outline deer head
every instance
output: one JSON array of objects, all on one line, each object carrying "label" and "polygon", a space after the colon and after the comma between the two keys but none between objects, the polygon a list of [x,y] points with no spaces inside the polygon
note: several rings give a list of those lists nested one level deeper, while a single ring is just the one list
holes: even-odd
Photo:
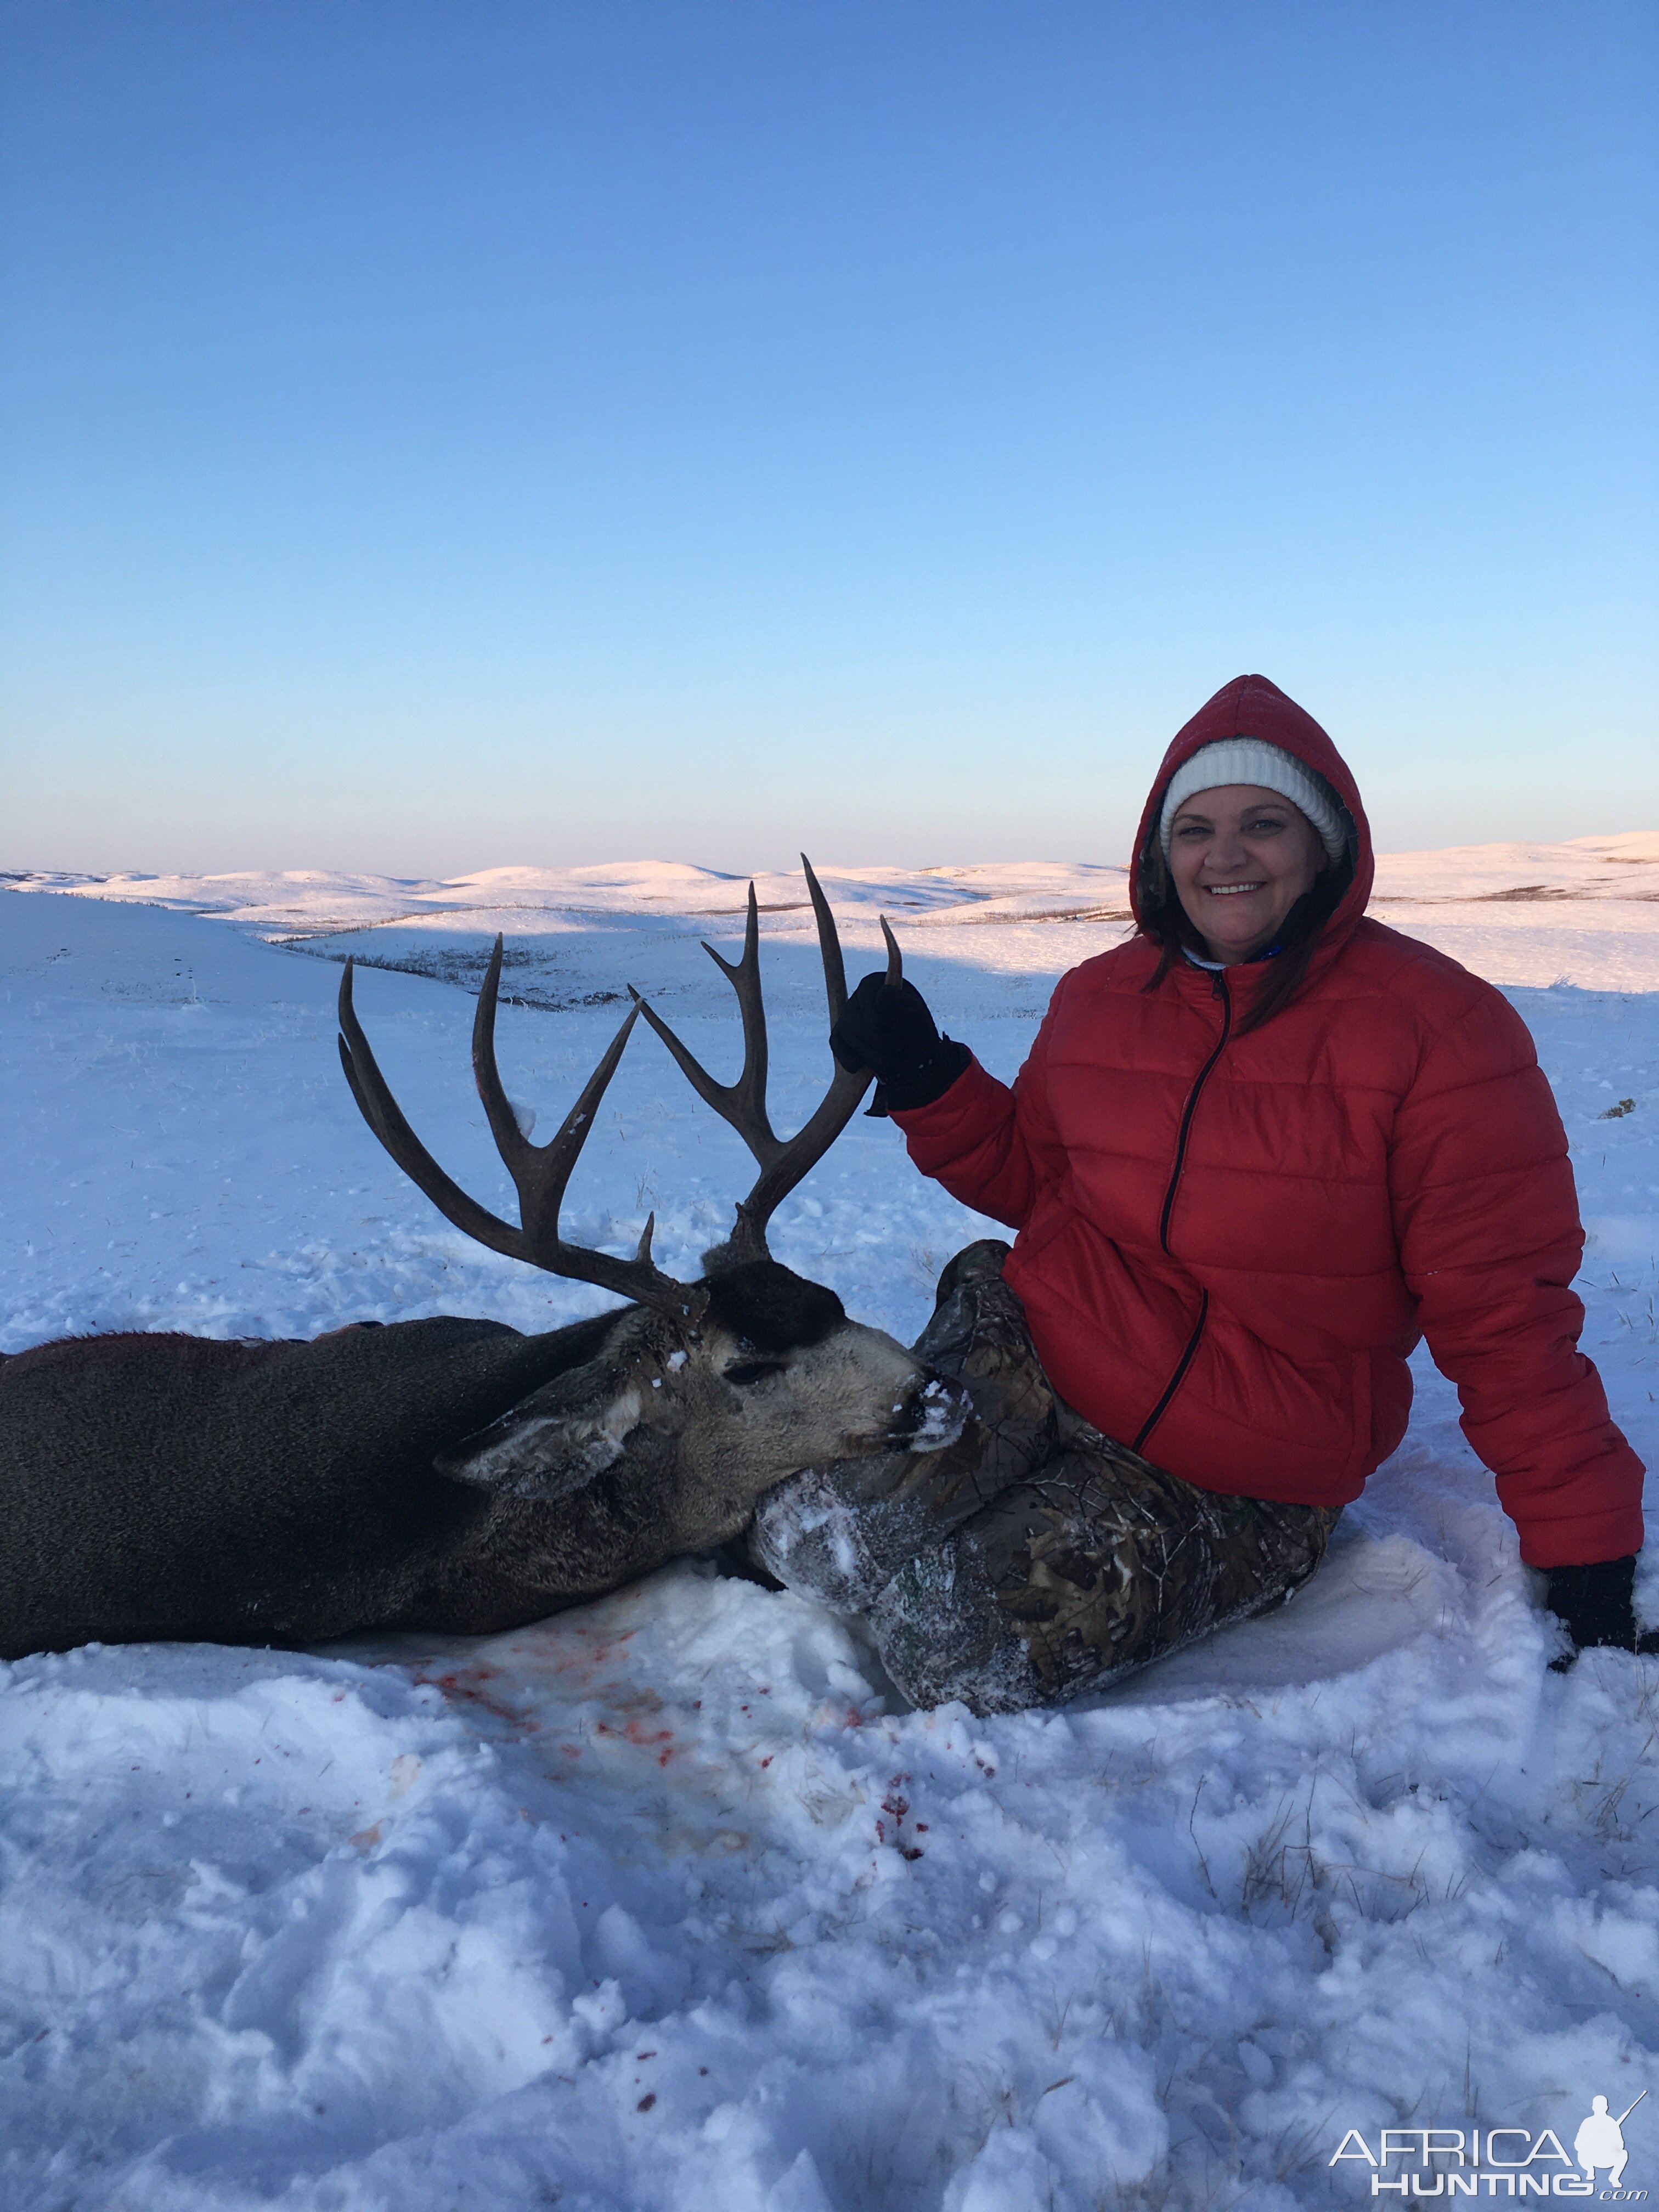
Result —
[{"label": "deer head", "polygon": [[[498,936],[477,1007],[472,1049],[475,1079],[496,1146],[519,1191],[517,1227],[483,1207],[447,1176],[414,1134],[382,1077],[354,1010],[350,962],[339,992],[340,1050],[346,1077],[365,1119],[392,1157],[448,1219],[477,1242],[554,1273],[595,1283],[634,1302],[598,1335],[590,1354],[441,1456],[439,1473],[514,1498],[553,1501],[604,1497],[619,1514],[649,1511],[663,1557],[736,1536],[762,1492],[803,1466],[892,1454],[902,1469],[914,1443],[933,1450],[959,1437],[968,1409],[890,1336],[848,1320],[836,1293],[776,1263],[765,1243],[770,1215],[844,1130],[872,1079],[836,1066],[820,1104],[793,1138],[780,1139],[767,1115],[768,1036],[760,984],[757,905],[751,884],[743,953],[735,964],[705,945],[738,995],[745,1048],[738,1081],[719,1085],[637,992],[631,1010],[556,1135],[541,1146],[524,1136],[500,1078],[493,1038],[503,948]],[[652,1257],[653,1216],[629,1260],[569,1243],[560,1235],[560,1207],[569,1177],[635,1026],[643,1016],[696,1091],[743,1136],[760,1170],[726,1243],[705,1255],[702,1278],[684,1283],[660,1271]],[[835,921],[815,874],[802,859],[817,923],[831,1024],[846,1002],[845,974]],[[884,919],[890,984],[902,975],[899,951]]]}]

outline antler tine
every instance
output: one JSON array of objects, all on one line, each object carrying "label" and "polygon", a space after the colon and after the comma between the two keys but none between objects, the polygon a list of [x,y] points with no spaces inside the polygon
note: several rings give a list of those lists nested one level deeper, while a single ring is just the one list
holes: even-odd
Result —
[{"label": "antler tine", "polygon": [[415,1135],[389,1089],[358,1021],[353,1001],[354,961],[346,960],[338,1000],[340,1060],[352,1094],[368,1126],[400,1169],[451,1222],[469,1237],[510,1256],[521,1256],[521,1233],[477,1203],[447,1176]]},{"label": "antler tine", "polygon": [[887,988],[896,988],[902,981],[902,964],[901,951],[884,915],[878,917],[887,950],[888,958],[884,983]]},{"label": "antler tine", "polygon": [[[763,1173],[738,1209],[738,1220],[729,1245],[734,1257],[749,1260],[767,1256],[766,1229],[774,1211],[831,1146],[854,1115],[872,1079],[867,1070],[850,1074],[836,1063],[829,1090],[807,1122],[770,1162],[763,1162]],[[831,1024],[839,1018],[847,1001],[844,958],[833,914],[808,859],[801,856],[817,923]],[[896,943],[884,920],[882,925],[889,948],[888,981],[894,981],[899,957]]]},{"label": "antler tine", "polygon": [[644,998],[629,986],[635,1007],[664,1042],[697,1094],[738,1133],[763,1171],[786,1150],[770,1126],[766,1103],[769,1061],[767,1033],[759,969],[758,911],[754,884],[750,884],[744,950],[738,963],[728,963],[711,944],[702,946],[732,985],[740,1006],[744,1048],[743,1066],[736,1083],[725,1086],[715,1080]]},{"label": "antler tine", "polygon": [[768,1147],[775,1148],[779,1141],[770,1126],[766,1101],[769,1066],[768,1039],[759,964],[758,910],[755,884],[749,884],[744,950],[738,963],[728,963],[713,945],[704,944],[704,949],[732,984],[739,1003],[744,1050],[743,1070],[729,1093],[745,1119],[732,1122],[763,1164]]},{"label": "antler tine", "polygon": [[832,914],[815,872],[804,852],[800,857],[816,920],[832,1027],[844,1011],[848,995],[843,955]]},{"label": "antler tine", "polygon": [[688,1311],[696,1293],[658,1270],[649,1261],[649,1224],[638,1256],[629,1261],[563,1242],[557,1232],[559,1207],[566,1185],[638,1016],[631,1010],[553,1140],[536,1147],[524,1137],[499,1077],[493,1034],[504,945],[498,936],[475,1018],[472,1055],[478,1089],[499,1151],[518,1188],[522,1225],[516,1230],[474,1200],[441,1168],[415,1135],[386,1083],[354,1010],[352,962],[347,961],[339,997],[340,1052],[348,1082],[369,1127],[401,1169],[452,1223],[477,1242],[552,1273],[585,1280],[679,1316]]},{"label": "antler tine", "polygon": [[500,981],[504,956],[504,936],[498,933],[476,1006],[471,1044],[471,1057],[476,1084],[497,1149],[517,1184],[521,1167],[528,1165],[532,1151],[523,1133],[500,1076],[494,1039]]}]

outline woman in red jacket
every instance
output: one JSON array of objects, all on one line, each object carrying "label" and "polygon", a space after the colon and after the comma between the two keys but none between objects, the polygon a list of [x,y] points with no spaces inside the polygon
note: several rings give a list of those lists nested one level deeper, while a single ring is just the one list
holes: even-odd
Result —
[{"label": "woman in red jacket", "polygon": [[1564,1131],[1527,1029],[1500,993],[1436,951],[1364,918],[1374,874],[1370,837],[1354,780],[1323,730],[1273,684],[1252,675],[1226,684],[1175,738],[1149,798],[1134,852],[1135,937],[1063,976],[1025,1066],[1011,1090],[937,1030],[918,994],[866,978],[832,1040],[845,1063],[874,1068],[915,1164],[963,1201],[1018,1230],[1002,1276],[1019,1299],[1042,1368],[1092,1459],[1087,1471],[1007,1493],[896,1577],[874,1607],[877,1632],[908,1690],[1002,1708],[1065,1696],[1291,1590],[1319,1561],[1331,1523],[1404,1436],[1413,1389],[1406,1359],[1421,1336],[1461,1393],[1464,1425],[1575,1644],[1637,1644],[1631,1580],[1641,1536],[1641,1464],[1610,1419],[1599,1376],[1577,1347],[1583,1311],[1571,1287],[1583,1244]]}]

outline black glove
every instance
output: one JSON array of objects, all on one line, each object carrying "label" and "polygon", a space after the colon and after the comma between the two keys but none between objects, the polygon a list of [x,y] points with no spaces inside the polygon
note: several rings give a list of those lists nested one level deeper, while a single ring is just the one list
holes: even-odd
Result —
[{"label": "black glove", "polygon": [[860,980],[830,1033],[830,1047],[839,1064],[849,1073],[872,1070],[879,1079],[872,1112],[880,1116],[893,1109],[905,1110],[932,1103],[945,1092],[969,1065],[971,1055],[965,1046],[941,1036],[921,994],[908,981],[889,987],[884,974],[873,973]]},{"label": "black glove", "polygon": [[1573,1654],[1551,1662],[1556,1671],[1565,1671],[1580,1650],[1608,1647],[1644,1654],[1659,1652],[1659,1632],[1638,1632],[1633,1608],[1633,1582],[1635,1558],[1633,1554],[1620,1559],[1588,1565],[1549,1569],[1546,1606],[1565,1624],[1575,1648]]}]

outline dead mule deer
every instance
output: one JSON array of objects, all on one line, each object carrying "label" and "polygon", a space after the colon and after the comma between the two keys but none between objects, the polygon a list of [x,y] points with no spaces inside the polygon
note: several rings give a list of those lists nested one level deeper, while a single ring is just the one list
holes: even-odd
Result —
[{"label": "dead mule deer", "polygon": [[[847,1126],[871,1079],[837,1068],[820,1105],[793,1139],[779,1139],[766,1114],[767,1040],[752,886],[743,954],[735,964],[708,948],[737,991],[745,1048],[738,1081],[720,1085],[640,998],[553,1140],[536,1146],[521,1132],[497,1069],[493,1035],[501,962],[499,938],[478,1001],[472,1042],[475,1078],[495,1140],[520,1194],[518,1227],[489,1212],[453,1182],[416,1137],[386,1085],[357,1018],[349,962],[339,994],[340,1055],[356,1102],[381,1145],[452,1223],[490,1249],[623,1295],[624,1308],[543,1335],[460,1317],[349,1327],[310,1342],[222,1342],[181,1335],[123,1334],[46,1344],[0,1362],[0,1656],[99,1639],[310,1643],[371,1626],[479,1633],[521,1625],[743,1533],[760,1495],[799,1468],[891,1458],[896,1482],[931,1451],[970,1451],[974,1425],[961,1390],[933,1378],[892,1338],[848,1320],[836,1294],[773,1261],[765,1244],[769,1217]],[[726,1244],[707,1256],[702,1279],[681,1283],[653,1264],[651,1223],[629,1260],[563,1241],[560,1203],[596,1111],[641,1014],[702,1097],[743,1136],[760,1169]],[[847,995],[840,945],[826,900],[808,867],[832,1023]]]}]

